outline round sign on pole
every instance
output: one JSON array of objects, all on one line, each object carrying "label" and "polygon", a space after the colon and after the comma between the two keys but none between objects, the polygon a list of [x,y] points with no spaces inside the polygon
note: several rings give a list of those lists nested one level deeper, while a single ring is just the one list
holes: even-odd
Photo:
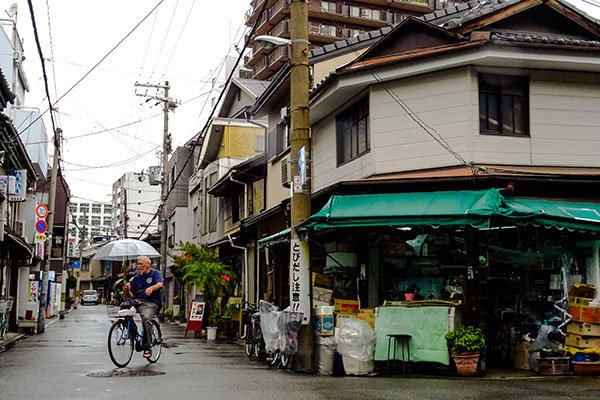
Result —
[{"label": "round sign on pole", "polygon": [[78,261],[74,261],[72,265],[73,265],[73,269],[80,269],[80,261],[76,260]]},{"label": "round sign on pole", "polygon": [[48,227],[48,226],[45,220],[38,220],[36,223],[36,231],[41,234],[45,233],[47,231]]},{"label": "round sign on pole", "polygon": [[36,206],[35,212],[37,217],[43,219],[48,215],[48,209],[46,205],[44,204],[38,204],[40,205]]}]

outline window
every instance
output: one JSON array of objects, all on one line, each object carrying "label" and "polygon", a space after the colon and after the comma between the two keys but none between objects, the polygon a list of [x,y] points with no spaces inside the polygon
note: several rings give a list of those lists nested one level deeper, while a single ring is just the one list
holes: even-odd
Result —
[{"label": "window", "polygon": [[290,145],[289,141],[288,126],[286,121],[281,121],[283,122],[278,123],[276,127],[272,129],[268,132],[268,159],[271,159],[283,153]]},{"label": "window", "polygon": [[92,206],[92,213],[98,214],[96,213],[101,213],[101,204],[93,203]]},{"label": "window", "polygon": [[370,150],[369,127],[368,119],[369,117],[369,108],[368,97],[365,97],[338,115],[336,117],[337,164],[339,165],[355,159]]},{"label": "window", "polygon": [[81,213],[82,212],[88,212],[89,210],[89,203],[80,203],[79,208]]},{"label": "window", "polygon": [[265,136],[263,135],[256,135],[255,138],[255,152],[259,152],[260,153],[264,152],[265,148]]},{"label": "window", "polygon": [[495,75],[493,74],[479,74],[479,107],[480,133],[489,134],[520,135],[529,135],[529,129],[528,78],[521,76]]},{"label": "window", "polygon": [[337,11],[336,7],[336,3],[334,2],[325,1],[321,1],[321,10],[327,13],[336,13]]},{"label": "window", "polygon": [[352,17],[360,17],[360,8],[355,6],[350,6],[350,13]]},{"label": "window", "polygon": [[99,226],[101,223],[101,218],[98,216],[93,216],[91,219],[91,224],[95,226]]},{"label": "window", "polygon": [[[217,227],[218,199],[212,195],[206,194],[206,217],[204,231],[206,233],[211,232],[215,232]],[[213,171],[205,181],[205,187],[208,189],[212,187],[217,180],[217,173]]]}]

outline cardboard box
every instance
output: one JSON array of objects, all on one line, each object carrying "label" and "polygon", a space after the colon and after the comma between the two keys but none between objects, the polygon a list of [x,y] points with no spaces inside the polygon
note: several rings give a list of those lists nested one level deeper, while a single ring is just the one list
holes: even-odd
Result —
[{"label": "cardboard box", "polygon": [[332,286],[333,281],[332,277],[324,274],[313,272],[312,275],[312,281],[313,287],[316,286],[324,288],[331,288]]},{"label": "cardboard box", "polygon": [[596,288],[593,286],[580,283],[577,283],[572,285],[569,291],[569,297],[594,298],[596,293]]},{"label": "cardboard box", "polygon": [[333,290],[319,287],[313,287],[313,301],[324,302],[330,304],[332,298],[333,292]]},{"label": "cardboard box", "polygon": [[334,313],[334,307],[330,305],[325,306],[317,305],[313,305],[313,315],[321,316],[322,315],[333,315]]},{"label": "cardboard box", "polygon": [[359,312],[356,317],[368,323],[371,327],[371,328],[375,329],[375,313]]},{"label": "cardboard box", "polygon": [[357,318],[358,313],[336,313],[335,317],[336,321],[336,327],[340,327],[339,326],[342,320],[352,318]]},{"label": "cardboard box", "polygon": [[357,313],[359,309],[359,303],[357,300],[343,299],[335,299],[334,307],[335,305],[334,312],[337,313]]},{"label": "cardboard box", "polygon": [[600,324],[596,324],[581,322],[570,322],[567,327],[567,332],[576,334],[581,335],[596,336],[600,336]]},{"label": "cardboard box", "polygon": [[569,312],[572,316],[572,320],[578,322],[585,322],[596,323],[600,322],[600,309],[596,307],[592,307],[586,306],[569,304]]},{"label": "cardboard box", "polygon": [[314,316],[314,329],[316,333],[321,336],[332,336],[334,333],[334,315],[323,315],[319,316]]},{"label": "cardboard box", "polygon": [[596,336],[583,336],[575,334],[567,334],[565,341],[565,345],[579,348],[583,349],[588,348],[600,348],[600,337]]}]

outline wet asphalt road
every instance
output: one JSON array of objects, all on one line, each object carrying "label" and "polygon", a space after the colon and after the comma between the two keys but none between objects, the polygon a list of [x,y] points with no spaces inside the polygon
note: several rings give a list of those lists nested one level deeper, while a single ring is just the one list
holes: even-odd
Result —
[{"label": "wet asphalt road", "polygon": [[110,326],[104,305],[96,306],[80,306],[61,320],[52,321],[46,328],[46,333],[26,338],[4,353],[0,353],[0,400],[25,399],[113,399],[117,398],[140,399],[242,399],[281,400],[300,399],[304,400],[395,399],[525,399],[591,399],[600,397],[600,378],[566,377],[512,380],[472,378],[324,377],[300,373],[270,371],[263,363],[247,360],[240,345],[224,342],[210,343],[189,336],[184,340],[182,327],[171,324],[162,324],[166,345],[158,364],[148,365],[139,352],[135,354],[128,368],[118,369],[110,361],[106,346],[107,333]]}]

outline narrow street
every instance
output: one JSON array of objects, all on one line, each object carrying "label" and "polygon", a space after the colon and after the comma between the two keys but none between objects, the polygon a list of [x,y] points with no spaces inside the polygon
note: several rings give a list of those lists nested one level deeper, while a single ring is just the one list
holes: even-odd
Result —
[{"label": "narrow street", "polygon": [[506,380],[487,378],[458,379],[449,378],[323,377],[306,374],[271,371],[261,362],[248,361],[240,345],[222,342],[209,344],[203,339],[184,338],[182,328],[172,324],[162,324],[166,344],[158,364],[148,365],[139,353],[135,353],[129,368],[117,369],[111,364],[106,347],[106,338],[109,324],[104,305],[96,306],[80,306],[61,320],[51,321],[44,334],[26,338],[7,351],[0,354],[0,400],[44,398],[48,400],[57,399],[113,399],[122,396],[149,399],[203,399],[214,397],[221,399],[355,399],[443,399],[459,396],[465,399],[500,399],[509,397],[535,399],[588,399],[600,395],[600,378],[563,377],[520,380]]}]

